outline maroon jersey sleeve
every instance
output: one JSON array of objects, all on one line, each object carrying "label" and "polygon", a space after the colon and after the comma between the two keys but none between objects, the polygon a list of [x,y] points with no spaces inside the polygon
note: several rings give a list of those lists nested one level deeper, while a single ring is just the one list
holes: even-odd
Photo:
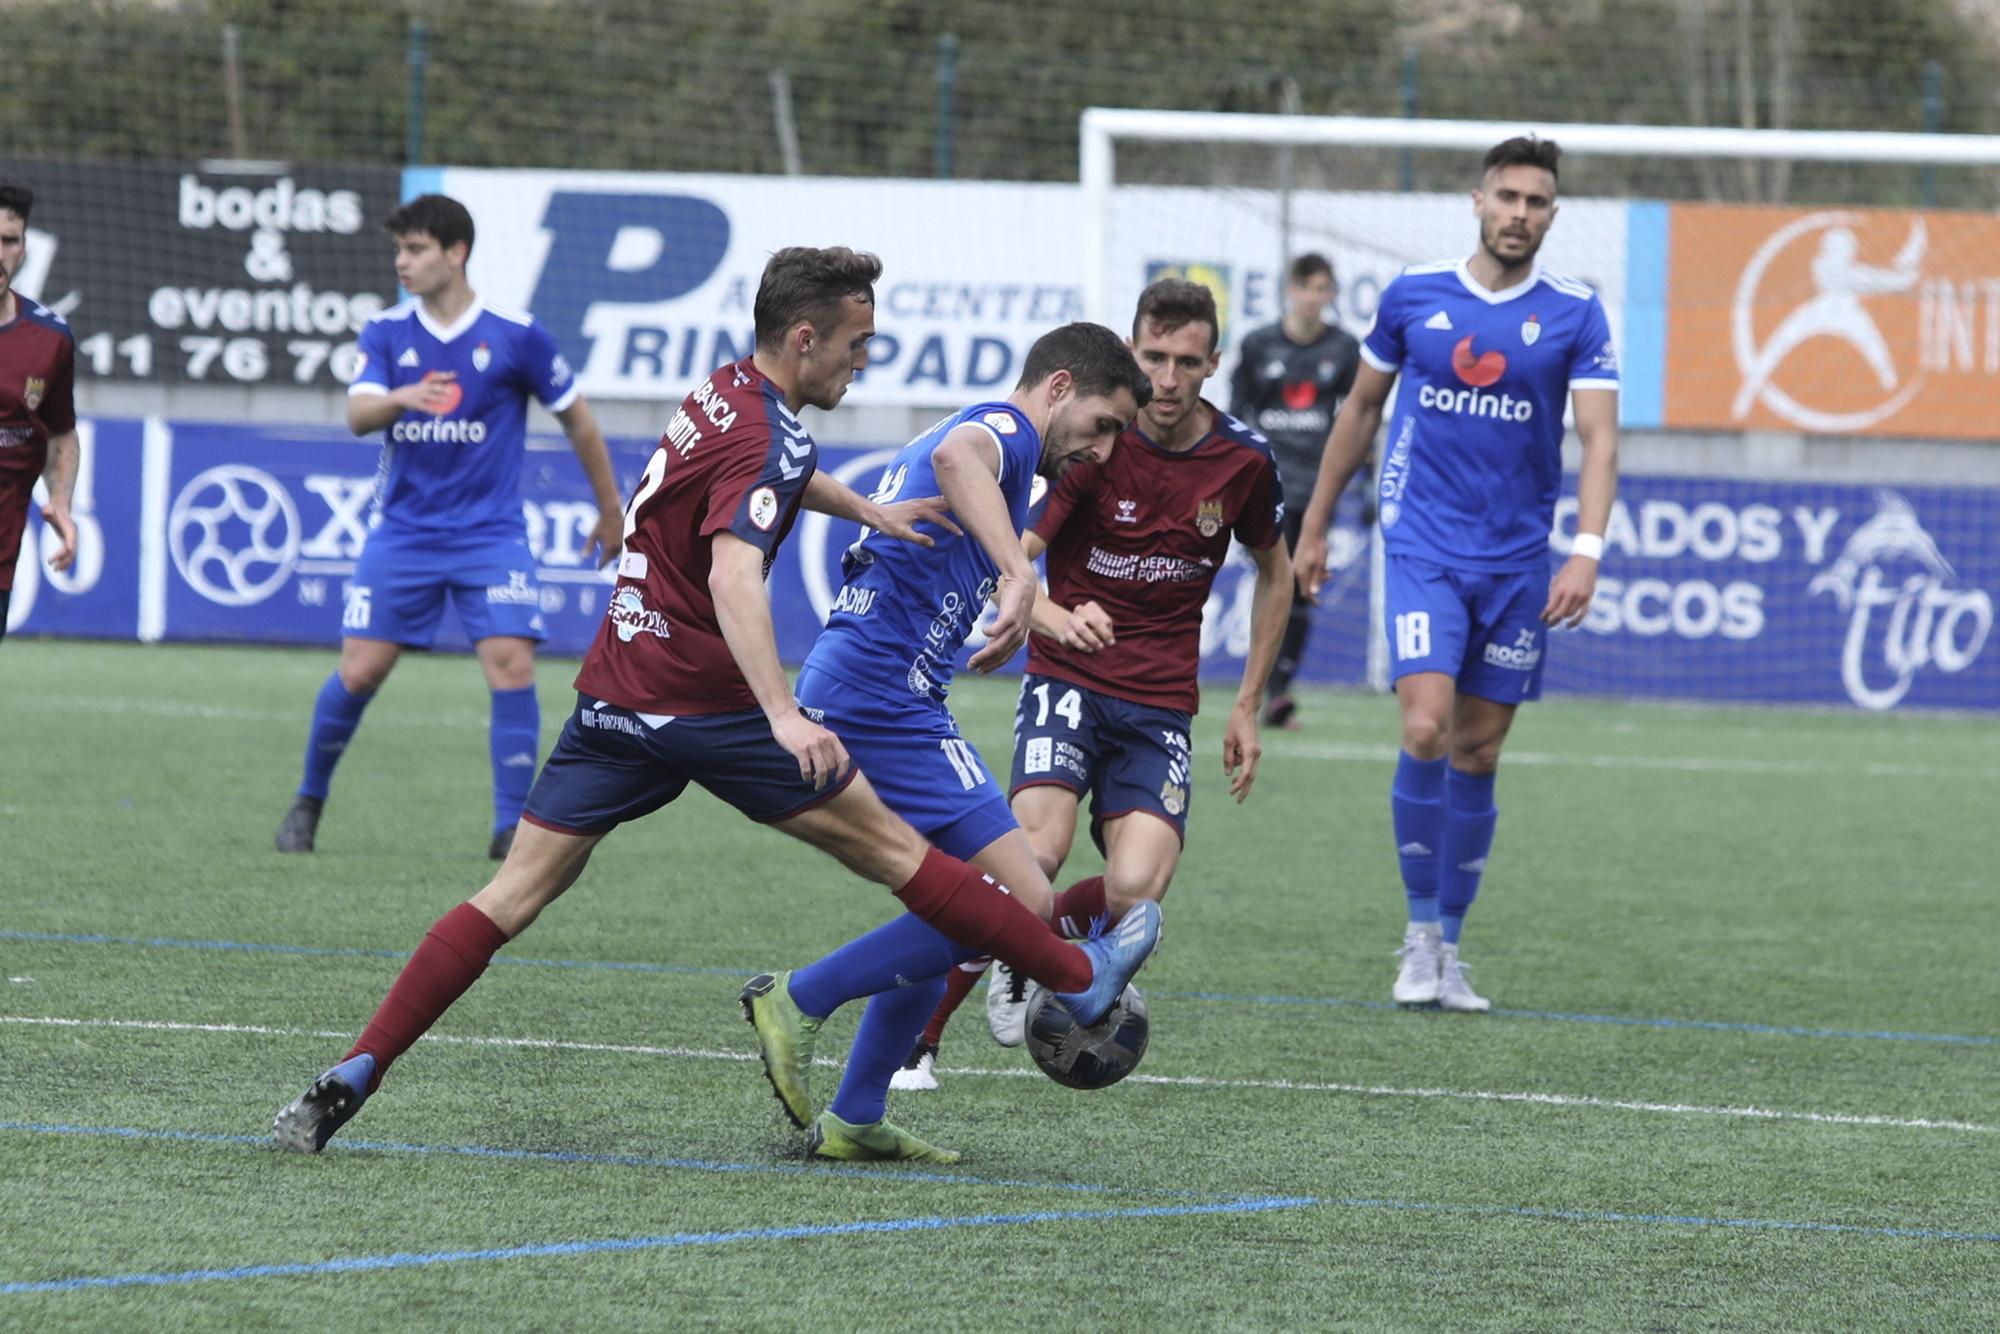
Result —
[{"label": "maroon jersey sleeve", "polygon": [[1030,529],[1048,545],[1053,545],[1057,535],[1082,503],[1086,510],[1095,492],[1103,469],[1097,462],[1085,462],[1071,467],[1050,490],[1040,514]]},{"label": "maroon jersey sleeve", "polygon": [[768,561],[789,529],[816,466],[816,446],[806,431],[775,397],[759,396],[758,401],[745,403],[730,433],[736,437],[720,464],[706,496],[699,534],[705,538],[726,530],[763,551]]},{"label": "maroon jersey sleeve", "polygon": [[56,342],[53,349],[52,366],[47,390],[38,414],[45,427],[49,437],[61,436],[74,430],[76,425],[74,402],[74,340],[65,336]]},{"label": "maroon jersey sleeve", "polygon": [[1243,481],[1248,492],[1232,528],[1234,537],[1246,547],[1257,550],[1267,549],[1282,540],[1284,517],[1283,492],[1275,461],[1268,452],[1258,456],[1257,465],[1249,469]]}]

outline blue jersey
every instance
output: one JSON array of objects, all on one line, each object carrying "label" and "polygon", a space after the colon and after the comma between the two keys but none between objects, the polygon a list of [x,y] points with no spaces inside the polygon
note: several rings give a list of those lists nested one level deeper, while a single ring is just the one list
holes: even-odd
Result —
[{"label": "blue jersey", "polygon": [[1546,568],[1548,539],[1561,483],[1564,405],[1571,389],[1618,389],[1617,361],[1603,307],[1587,285],[1536,270],[1527,280],[1498,294],[1481,287],[1462,262],[1411,266],[1384,288],[1374,327],[1363,342],[1362,355],[1378,371],[1401,374],[1381,475],[1379,517],[1386,550],[1465,570],[1512,571]]},{"label": "blue jersey", "polygon": [[[924,528],[937,544],[929,549],[867,531],[842,559],[845,584],[835,599],[826,625],[805,664],[848,684],[884,697],[944,702],[959,651],[997,583],[997,567],[970,534],[958,536],[928,525]],[[970,406],[943,419],[897,453],[872,498],[878,503],[941,494],[931,455],[953,429],[969,423],[989,433],[1000,452],[999,482],[1016,532],[1024,528],[1042,447],[1037,430],[1019,410],[1002,401]]]},{"label": "blue jersey", "polygon": [[374,500],[374,515],[381,526],[415,533],[526,532],[519,483],[526,438],[526,399],[531,395],[553,412],[573,404],[579,392],[568,364],[545,329],[531,317],[475,304],[449,329],[436,325],[414,299],[375,316],[358,337],[362,363],[349,389],[351,395],[384,394],[438,371],[454,372],[458,397],[442,415],[406,411],[386,430]]}]

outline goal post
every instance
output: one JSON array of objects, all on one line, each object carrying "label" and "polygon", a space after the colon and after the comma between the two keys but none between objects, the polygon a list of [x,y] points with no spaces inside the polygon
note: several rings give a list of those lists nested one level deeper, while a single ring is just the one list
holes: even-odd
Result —
[{"label": "goal post", "polygon": [[[1978,518],[2000,503],[2000,136],[1218,113],[1091,108],[1081,115],[1082,299],[1088,317],[1122,330],[1145,283],[1169,274],[1205,282],[1218,295],[1222,359],[1210,398],[1225,405],[1242,335],[1282,317],[1285,262],[1308,250],[1331,259],[1340,286],[1333,314],[1357,337],[1370,327],[1382,287],[1408,264],[1465,257],[1476,242],[1469,195],[1483,151],[1524,132],[1555,140],[1563,150],[1561,213],[1542,253],[1549,269],[1589,283],[1604,304],[1621,364],[1620,411],[1630,467],[1591,620],[1550,657],[1550,689],[1748,700],[1845,699],[1874,708],[1887,698],[2000,707],[2000,642],[1982,656],[2000,589],[2000,536]],[[1303,679],[1387,686],[1378,533],[1363,533],[1351,503],[1331,544],[1348,605],[1321,612]],[[1553,545],[1560,555],[1575,511],[1566,500]],[[1868,545],[1893,529],[1894,554]]]}]

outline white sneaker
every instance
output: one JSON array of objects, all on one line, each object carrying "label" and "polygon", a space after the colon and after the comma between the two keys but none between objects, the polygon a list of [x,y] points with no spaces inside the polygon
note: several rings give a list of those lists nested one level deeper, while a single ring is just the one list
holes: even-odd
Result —
[{"label": "white sneaker", "polygon": [[1403,960],[1391,992],[1395,1004],[1412,1007],[1432,1005],[1440,1002],[1441,990],[1440,951],[1442,947],[1441,928],[1435,923],[1412,923],[1407,927],[1403,947],[1397,952]]},{"label": "white sneaker", "polygon": [[1487,1013],[1490,1008],[1490,1001],[1474,992],[1465,976],[1470,967],[1460,962],[1456,944],[1442,944],[1440,951],[1440,984],[1437,999],[1442,1010],[1472,1013]]},{"label": "white sneaker", "polygon": [[989,973],[986,1005],[989,1028],[995,1041],[1004,1047],[1019,1047],[1025,1042],[1028,979],[996,959]]},{"label": "white sneaker", "polygon": [[937,1049],[920,1040],[904,1065],[893,1074],[890,1083],[891,1089],[902,1091],[933,1091],[939,1087],[935,1072],[935,1060]]}]

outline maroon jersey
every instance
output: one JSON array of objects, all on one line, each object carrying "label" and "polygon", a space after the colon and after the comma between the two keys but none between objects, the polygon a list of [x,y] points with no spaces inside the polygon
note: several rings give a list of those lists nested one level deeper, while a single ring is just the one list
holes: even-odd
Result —
[{"label": "maroon jersey", "polygon": [[1202,609],[1233,535],[1248,547],[1265,550],[1283,539],[1283,500],[1276,466],[1265,438],[1233,417],[1214,409],[1213,427],[1197,445],[1181,453],[1163,451],[1134,426],[1121,435],[1106,462],[1075,465],[1057,484],[1033,530],[1048,543],[1047,571],[1051,597],[1065,608],[1096,600],[1111,619],[1116,643],[1093,654],[1071,650],[1039,634],[1031,637],[1028,669],[1131,702],[1196,712]]},{"label": "maroon jersey", "polygon": [[680,715],[714,714],[756,708],[757,702],[723,638],[709,587],[712,539],[727,530],[763,551],[765,573],[795,519],[802,494],[816,468],[817,445],[785,405],[782,394],[747,359],[720,369],[683,401],[647,465],[626,512],[625,545],[611,602],[575,683],[578,690],[632,711]]},{"label": "maroon jersey", "polygon": [[49,439],[75,430],[73,395],[74,338],[62,316],[16,293],[16,319],[0,328],[0,589],[11,589],[33,486],[46,464]]}]

